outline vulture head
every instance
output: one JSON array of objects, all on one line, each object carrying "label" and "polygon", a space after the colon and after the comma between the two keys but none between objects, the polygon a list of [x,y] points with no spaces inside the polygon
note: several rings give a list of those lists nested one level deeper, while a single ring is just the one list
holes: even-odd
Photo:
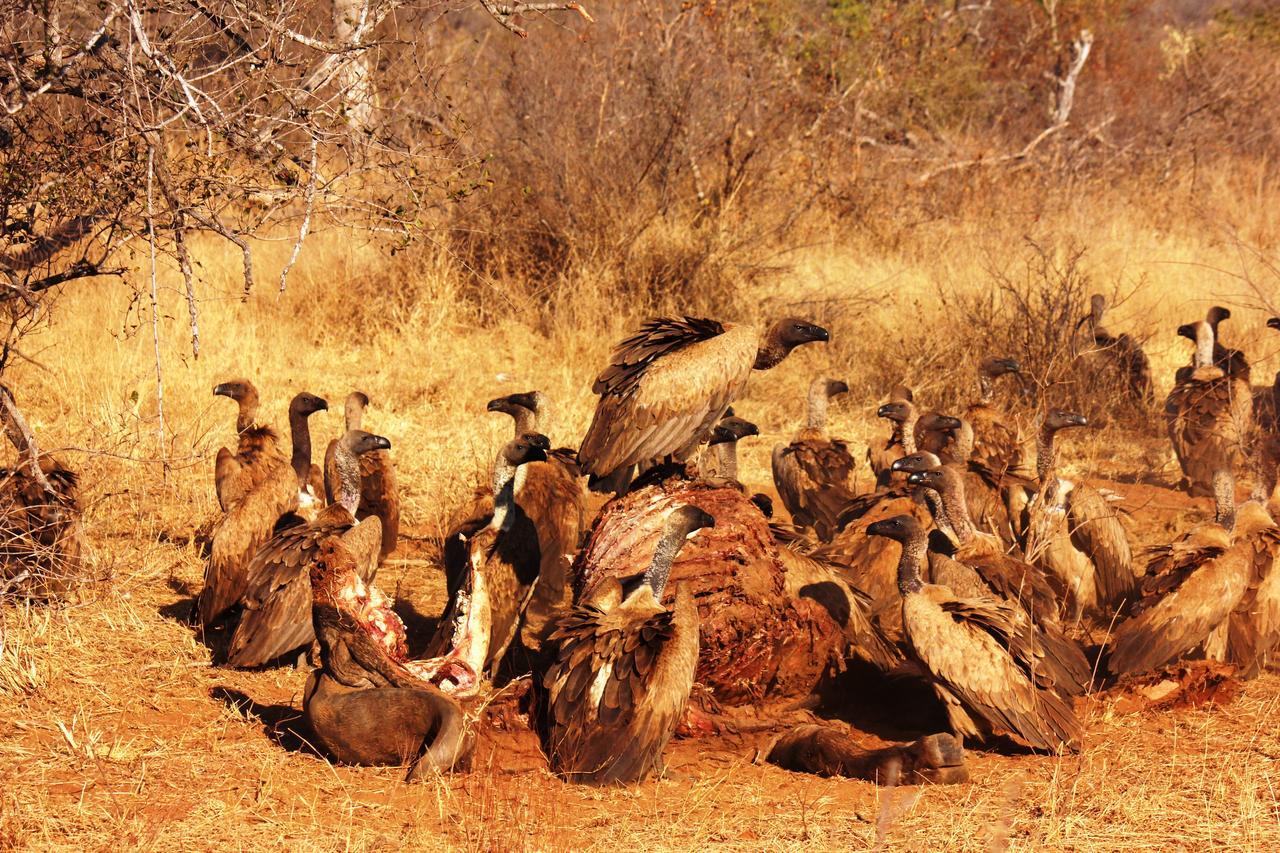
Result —
[{"label": "vulture head", "polygon": [[945,487],[945,470],[939,467],[911,472],[908,477],[908,484],[923,486],[941,492]]},{"label": "vulture head", "polygon": [[756,424],[731,414],[722,418],[713,430],[708,445],[713,446],[725,443],[736,442],[746,437],[759,435],[759,430]]},{"label": "vulture head", "polygon": [[700,508],[691,504],[686,504],[673,511],[667,518],[664,524],[664,534],[670,534],[686,540],[690,538],[700,530],[706,528],[714,528],[716,524],[715,518]]},{"label": "vulture head", "polygon": [[831,338],[827,329],[810,322],[796,318],[785,318],[775,322],[770,328],[761,342],[753,368],[759,370],[772,368],[785,359],[792,349],[803,344],[813,342],[827,342]]},{"label": "vulture head", "polygon": [[1044,417],[1043,430],[1052,433],[1062,429],[1088,426],[1087,417],[1077,413],[1060,410],[1052,410]]},{"label": "vulture head", "polygon": [[290,404],[290,415],[308,416],[319,411],[325,411],[329,408],[327,401],[319,396],[306,392],[301,392],[294,397]]},{"label": "vulture head", "polygon": [[1266,322],[1266,326],[1271,329],[1280,330],[1280,317],[1270,317]]},{"label": "vulture head", "polygon": [[828,398],[849,392],[849,387],[845,381],[833,379],[825,377],[820,377],[814,380],[811,390],[811,392],[816,391]]},{"label": "vulture head", "polygon": [[903,400],[896,400],[880,406],[877,412],[877,417],[886,419],[900,423],[907,421],[911,413],[911,402]]},{"label": "vulture head", "polygon": [[772,498],[768,495],[763,493],[755,493],[749,499],[751,503],[757,507],[766,519],[772,519],[774,514],[774,506]]},{"label": "vulture head", "polygon": [[344,405],[344,422],[347,430],[360,429],[364,412],[370,402],[368,395],[360,391],[354,391],[347,396]]},{"label": "vulture head", "polygon": [[355,456],[378,450],[388,450],[392,447],[389,439],[379,435],[372,434],[362,430],[354,429],[347,431],[340,440],[340,447]]},{"label": "vulture head", "polygon": [[550,441],[546,436],[538,433],[525,433],[506,444],[503,449],[503,456],[506,462],[513,466],[519,466],[531,462],[547,460],[550,447]]},{"label": "vulture head", "polygon": [[538,392],[523,392],[511,394],[491,400],[486,404],[487,411],[503,413],[514,417],[519,414],[518,409],[524,409],[535,413],[538,408]]},{"label": "vulture head", "polygon": [[936,469],[941,466],[941,461],[935,454],[928,452],[918,452],[895,460],[890,467],[893,472],[901,472],[912,473]]},{"label": "vulture head", "polygon": [[934,413],[930,413],[920,418],[916,428],[918,433],[931,432],[949,432],[960,428],[962,424],[960,419],[950,416]]},{"label": "vulture head", "polygon": [[920,576],[920,569],[924,554],[927,537],[923,527],[915,517],[903,514],[875,522],[867,527],[867,534],[891,539],[900,543],[903,549],[903,557],[900,561],[898,569],[898,585],[900,593],[904,595],[919,591],[923,585]]},{"label": "vulture head", "polygon": [[990,357],[983,360],[980,364],[980,371],[984,376],[995,379],[1003,375],[1021,373],[1021,364],[1014,359],[1002,357]]},{"label": "vulture head", "polygon": [[225,396],[243,404],[251,401],[256,403],[258,396],[257,390],[252,382],[246,379],[237,379],[216,385],[213,390],[213,394],[217,396]]},{"label": "vulture head", "polygon": [[1231,318],[1231,314],[1230,310],[1222,306],[1212,306],[1206,313],[1205,321],[1210,325],[1214,332],[1215,336],[1218,334],[1218,327],[1221,321]]},{"label": "vulture head", "polygon": [[917,536],[921,536],[925,533],[918,519],[911,515],[903,514],[875,522],[868,526],[866,530],[869,535],[888,538],[904,544]]}]

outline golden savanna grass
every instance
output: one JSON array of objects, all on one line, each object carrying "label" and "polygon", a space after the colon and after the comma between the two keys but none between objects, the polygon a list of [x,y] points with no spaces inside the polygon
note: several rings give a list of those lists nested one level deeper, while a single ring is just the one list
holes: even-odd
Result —
[{"label": "golden savanna grass", "polygon": [[[311,239],[284,295],[275,288],[290,242],[258,245],[258,288],[241,303],[238,256],[214,241],[199,242],[201,356],[192,357],[180,280],[169,266],[158,269],[162,395],[157,380],[144,258],[130,286],[108,280],[70,285],[8,379],[41,441],[82,473],[93,580],[63,608],[5,604],[0,614],[0,847],[39,849],[145,848],[434,849],[797,849],[803,847],[924,849],[1276,849],[1280,844],[1278,677],[1253,680],[1230,705],[1158,714],[1119,714],[1106,697],[1087,705],[1088,739],[1080,755],[1049,757],[972,753],[973,783],[951,788],[879,788],[867,782],[807,777],[751,763],[757,739],[675,743],[669,779],[624,790],[576,789],[550,777],[525,736],[502,735],[470,773],[406,787],[400,770],[335,767],[300,746],[288,725],[306,674],[290,668],[244,673],[209,667],[209,653],[183,620],[203,572],[189,537],[215,510],[210,474],[217,447],[232,442],[232,405],[209,392],[218,381],[245,375],[260,385],[265,413],[282,428],[288,397],[303,389],[326,396],[332,408],[311,420],[320,446],[339,430],[342,398],[355,387],[371,395],[370,428],[391,438],[403,490],[407,542],[378,580],[413,614],[434,617],[443,603],[430,540],[485,471],[510,422],[484,412],[483,401],[502,393],[539,387],[556,402],[551,440],[573,445],[587,426],[594,400],[588,390],[612,343],[639,319],[632,305],[610,301],[610,281],[581,272],[555,308],[503,304],[504,283],[493,281],[487,307],[458,301],[465,270],[443,250],[416,250],[390,259],[384,247],[347,233],[322,232]],[[1148,339],[1161,399],[1189,349],[1172,331],[1217,301],[1234,306],[1228,341],[1249,351],[1260,384],[1280,369],[1280,340],[1257,331],[1278,282],[1250,250],[1274,251],[1280,226],[1275,189],[1245,169],[1232,180],[1186,188],[1165,199],[1164,215],[1127,203],[1141,194],[1087,194],[1030,225],[1013,208],[1000,218],[959,217],[925,226],[895,251],[878,249],[836,229],[785,257],[783,271],[734,296],[749,323],[786,311],[821,312],[832,328],[832,346],[803,348],[775,371],[755,376],[737,411],[760,424],[761,437],[743,446],[744,480],[766,488],[770,448],[795,429],[808,379],[820,372],[848,378],[855,391],[834,410],[832,429],[860,448],[884,430],[873,414],[886,388],[871,388],[866,364],[888,338],[960,334],[939,307],[940,287],[974,295],[991,287],[990,269],[1024,262],[1029,244],[1085,247],[1084,267],[1099,288],[1124,294],[1108,325]],[[1069,468],[1096,475],[1174,474],[1166,443],[1116,429],[1069,442]],[[901,365],[901,375],[929,397],[968,395]],[[1169,535],[1136,519],[1139,545]],[[984,330],[974,329],[971,354],[984,353]]]}]

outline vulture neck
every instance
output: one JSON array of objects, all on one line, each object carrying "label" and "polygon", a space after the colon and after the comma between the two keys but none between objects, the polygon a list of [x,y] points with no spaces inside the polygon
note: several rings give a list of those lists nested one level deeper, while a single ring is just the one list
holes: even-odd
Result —
[{"label": "vulture neck", "polygon": [[923,583],[920,577],[927,549],[927,536],[923,530],[916,530],[911,535],[902,545],[902,551],[898,567],[898,587],[900,594],[904,596],[922,591]]},{"label": "vulture neck", "polygon": [[540,432],[539,425],[540,419],[538,413],[522,406],[515,406],[515,412],[514,417],[515,423],[514,438],[518,438],[522,435],[533,432]]},{"label": "vulture neck", "polygon": [[829,398],[827,394],[825,380],[818,380],[811,385],[808,396],[807,429],[816,430],[825,434],[829,402]]},{"label": "vulture neck", "polygon": [[1214,493],[1215,507],[1215,522],[1229,530],[1233,527],[1235,519],[1235,482],[1234,475],[1228,470],[1218,470],[1214,472],[1212,481]]},{"label": "vulture neck", "polygon": [[338,473],[339,488],[338,503],[346,509],[354,517],[358,509],[360,501],[360,473],[358,456],[347,446],[345,442],[340,440],[335,451],[335,461]]},{"label": "vulture neck", "polygon": [[355,397],[347,399],[344,409],[344,413],[345,427],[347,431],[362,429],[362,423],[364,411],[364,405]]},{"label": "vulture neck", "polygon": [[720,442],[716,447],[717,469],[719,477],[734,480],[738,480],[738,462],[736,449],[737,441]]},{"label": "vulture neck", "polygon": [[979,373],[979,403],[983,405],[988,405],[992,402],[994,395],[994,384],[991,376],[984,370]]},{"label": "vulture neck", "polygon": [[953,432],[954,438],[954,444],[953,451],[958,461],[967,462],[971,458],[974,446],[974,431],[971,423],[965,419],[960,419],[960,426]]},{"label": "vulture neck", "polygon": [[781,340],[779,335],[771,329],[766,335],[758,349],[755,361],[753,365],[753,370],[768,370],[782,362],[787,356],[790,350]]},{"label": "vulture neck", "polygon": [[946,522],[955,533],[957,541],[962,545],[969,544],[976,535],[966,504],[964,482],[959,472],[952,467],[945,466],[941,492],[942,504]]},{"label": "vulture neck", "polygon": [[309,427],[308,414],[296,411],[290,411],[290,424],[292,439],[292,448],[291,465],[298,479],[300,486],[305,487],[309,481],[312,461],[312,447]]},{"label": "vulture neck", "polygon": [[1037,438],[1037,477],[1042,484],[1048,481],[1055,473],[1057,463],[1055,441],[1055,430],[1046,425],[1042,425]]},{"label": "vulture neck", "polygon": [[674,560],[682,548],[687,536],[684,530],[678,527],[668,527],[664,532],[655,549],[653,557],[644,577],[653,593],[655,600],[661,602]]},{"label": "vulture neck", "polygon": [[1214,364],[1215,333],[1212,327],[1206,322],[1202,322],[1197,325],[1196,334],[1196,347],[1194,365],[1197,369],[1210,366]]},{"label": "vulture neck", "polygon": [[259,408],[259,399],[255,392],[238,399],[237,432],[241,434],[256,427]]},{"label": "vulture neck", "polygon": [[514,512],[515,499],[521,490],[524,479],[523,466],[512,465],[504,456],[499,456],[493,475],[494,509],[489,528],[507,533],[514,522]]},{"label": "vulture neck", "polygon": [[902,448],[904,455],[910,455],[917,452],[916,434],[915,431],[919,415],[915,408],[911,407],[906,418],[902,423],[900,428],[901,442]]}]

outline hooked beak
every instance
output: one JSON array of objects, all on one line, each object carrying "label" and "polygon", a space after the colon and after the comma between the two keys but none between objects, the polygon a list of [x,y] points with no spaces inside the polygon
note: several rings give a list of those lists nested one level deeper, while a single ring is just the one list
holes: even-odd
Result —
[{"label": "hooked beak", "polygon": [[212,393],[217,396],[225,396],[230,398],[234,398],[234,385],[230,383],[222,383],[215,386]]}]

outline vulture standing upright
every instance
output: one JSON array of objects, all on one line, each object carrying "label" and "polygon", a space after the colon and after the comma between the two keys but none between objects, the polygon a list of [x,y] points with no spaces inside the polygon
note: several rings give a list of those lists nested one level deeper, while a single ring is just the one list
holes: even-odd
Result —
[{"label": "vulture standing upright", "polygon": [[979,399],[967,408],[964,418],[973,430],[972,458],[986,466],[998,477],[1002,477],[1011,469],[1016,467],[1021,451],[1021,438],[1016,424],[1008,414],[1002,411],[993,404],[995,381],[1002,376],[1021,374],[1021,365],[1013,359],[998,357],[988,357],[979,364]]},{"label": "vulture standing upright", "polygon": [[[356,518],[362,520],[370,516],[377,516],[381,523],[382,542],[380,548],[380,556],[383,560],[394,551],[398,541],[400,506],[398,482],[389,450],[382,449],[360,456],[360,500]],[[344,407],[345,431],[362,430],[364,413],[370,399],[364,392],[356,391],[348,395]],[[329,503],[335,502],[338,482],[334,456],[337,442],[331,441],[326,452],[325,465],[325,490]]]},{"label": "vulture standing upright", "polygon": [[846,382],[819,377],[809,387],[807,424],[789,445],[776,445],[772,454],[772,474],[779,496],[797,526],[812,528],[820,540],[829,541],[835,533],[837,515],[854,497],[855,462],[846,442],[829,437],[826,428],[828,403],[831,397],[849,391]]},{"label": "vulture standing upright", "polygon": [[1065,587],[1077,618],[1086,610],[1101,612],[1105,622],[1114,613],[1134,600],[1137,587],[1130,546],[1118,512],[1104,495],[1087,483],[1068,480],[1058,473],[1055,434],[1062,429],[1087,426],[1087,420],[1080,414],[1055,410],[1046,414],[1041,423],[1037,446],[1038,489],[1029,501],[1026,552],[1029,558],[1058,577]]},{"label": "vulture standing upright", "polygon": [[668,460],[685,461],[702,444],[734,400],[742,394],[752,370],[767,370],[777,365],[799,344],[830,339],[827,330],[803,320],[786,319],[775,322],[762,338],[748,326],[722,323],[714,320],[686,317],[652,319],[615,347],[608,367],[600,373],[591,390],[599,396],[593,419],[579,449],[579,463],[596,488],[632,466]]},{"label": "vulture standing upright", "polygon": [[488,524],[467,538],[466,574],[452,594],[428,648],[437,663],[427,676],[435,682],[446,671],[457,671],[465,681],[464,688],[478,684],[481,676],[493,677],[517,632],[536,585],[542,563],[537,528],[522,506],[530,463],[545,462],[551,445],[546,436],[531,432],[506,443],[496,457],[493,474],[494,510]]},{"label": "vulture standing upright", "polygon": [[319,645],[321,666],[310,674],[303,692],[303,714],[319,746],[340,762],[361,765],[410,765],[409,780],[425,777],[428,772],[454,769],[470,750],[459,703],[414,673],[405,658],[403,625],[382,595],[360,578],[360,561],[338,535],[321,540],[309,567],[310,605],[313,628]]},{"label": "vulture standing upright", "polygon": [[1037,642],[1014,605],[981,598],[957,598],[948,588],[924,583],[921,579],[928,537],[922,525],[912,516],[898,516],[874,523],[868,530],[872,535],[890,538],[902,544],[898,585],[901,598],[903,634],[912,653],[922,665],[947,712],[954,734],[986,740],[988,734],[1010,734],[1036,750],[1076,749],[1083,730],[1068,701],[1057,694],[1043,667]]},{"label": "vulture standing upright", "polygon": [[1179,328],[1180,335],[1193,337],[1196,342],[1194,367],[1179,369],[1177,380],[1165,403],[1165,413],[1169,436],[1191,494],[1212,494],[1212,474],[1222,468],[1239,471],[1245,468],[1248,442],[1252,432],[1252,389],[1248,379],[1248,367],[1242,365],[1244,359],[1226,355],[1221,358],[1221,365],[1214,363],[1215,338],[1212,324],[1207,320]]},{"label": "vulture standing upright", "polygon": [[0,589],[19,588],[25,593],[43,597],[63,595],[79,575],[83,548],[77,475],[52,456],[40,452],[30,428],[7,387],[0,384],[0,423],[19,455],[19,462],[11,469],[0,468]]},{"label": "vulture standing upright", "polygon": [[259,548],[271,538],[280,519],[298,508],[298,477],[279,448],[276,433],[269,427],[258,423],[259,396],[255,386],[246,379],[219,384],[214,389],[214,395],[230,397],[238,403],[237,427],[238,445],[235,455],[224,447],[218,451],[215,469],[215,487],[224,515],[213,527],[204,583],[198,602],[201,624],[208,628],[230,607],[242,600],[246,587],[246,568]]},{"label": "vulture standing upright", "polygon": [[338,500],[321,511],[311,523],[288,528],[278,533],[254,555],[246,570],[245,590],[240,602],[244,608],[229,647],[227,661],[233,667],[258,667],[302,646],[310,644],[314,638],[310,608],[311,590],[308,577],[323,540],[338,536],[357,561],[361,579],[371,582],[378,566],[381,537],[380,521],[376,515],[357,522],[356,511],[359,504],[359,456],[391,447],[387,438],[352,429],[339,440],[334,452],[338,479]]},{"label": "vulture standing upright", "polygon": [[695,506],[683,506],[670,512],[648,567],[638,576],[627,578],[606,577],[561,619],[550,639],[558,645],[554,662],[541,680],[546,694],[540,729],[552,772],[573,781],[594,784],[639,782],[662,765],[662,753],[683,711],[692,687],[698,656],[699,617],[688,587],[679,585],[672,610],[662,604],[673,561],[685,542],[700,529],[715,527],[715,519]]},{"label": "vulture standing upright", "polygon": [[327,401],[313,394],[302,392],[295,396],[289,406],[289,416],[292,444],[291,466],[298,480],[298,513],[306,521],[314,520],[326,502],[323,474],[319,465],[312,462],[312,448],[309,415],[328,409]]},{"label": "vulture standing upright", "polygon": [[[866,458],[878,486],[887,486],[890,466],[896,459],[915,451],[915,446],[908,452],[904,447],[903,425],[904,421],[898,417],[890,417],[884,406],[876,414],[890,420],[892,426],[890,435],[886,439],[873,441],[868,447]],[[888,405],[900,402],[912,403],[913,399],[912,390],[904,386],[896,386],[890,394]]]},{"label": "vulture standing upright", "polygon": [[1106,297],[1101,294],[1094,294],[1091,299],[1090,313],[1079,322],[1088,323],[1095,346],[1110,359],[1120,376],[1127,394],[1136,403],[1151,405],[1154,401],[1153,383],[1150,363],[1140,343],[1127,333],[1112,334],[1104,327],[1104,316],[1107,306]]}]

